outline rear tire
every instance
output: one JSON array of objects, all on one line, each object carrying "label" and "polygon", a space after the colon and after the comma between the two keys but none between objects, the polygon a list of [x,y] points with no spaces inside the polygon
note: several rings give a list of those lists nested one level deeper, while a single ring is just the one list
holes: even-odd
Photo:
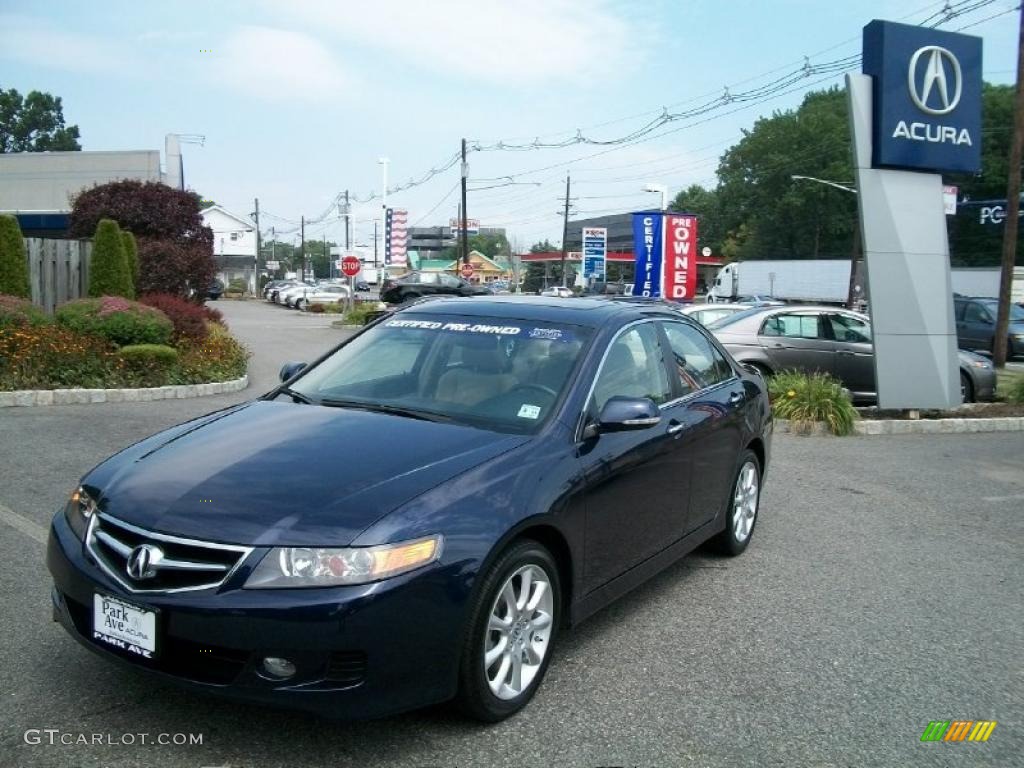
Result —
[{"label": "rear tire", "polygon": [[487,572],[470,611],[464,633],[459,675],[459,703],[466,714],[481,721],[494,723],[513,715],[528,703],[542,682],[552,655],[552,649],[561,617],[562,598],[557,565],[548,550],[535,541],[525,540],[514,544],[502,554]]},{"label": "rear tire", "polygon": [[726,503],[725,529],[711,540],[713,548],[723,555],[736,556],[742,553],[748,547],[756,525],[759,508],[761,484],[761,468],[756,454],[748,448],[741,455],[729,498]]}]

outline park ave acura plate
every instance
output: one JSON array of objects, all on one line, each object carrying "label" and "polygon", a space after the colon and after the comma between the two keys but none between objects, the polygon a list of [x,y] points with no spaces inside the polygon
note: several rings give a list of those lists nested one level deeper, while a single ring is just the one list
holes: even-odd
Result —
[{"label": "park ave acura plate", "polygon": [[147,658],[156,658],[156,612],[136,606],[119,599],[99,594],[94,594],[93,639],[102,642],[115,648]]}]

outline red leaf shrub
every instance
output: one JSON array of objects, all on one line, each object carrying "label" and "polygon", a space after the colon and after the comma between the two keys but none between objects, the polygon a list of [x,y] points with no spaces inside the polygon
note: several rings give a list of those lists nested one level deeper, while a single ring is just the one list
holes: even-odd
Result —
[{"label": "red leaf shrub", "polygon": [[212,255],[212,248],[195,243],[182,244],[169,241],[141,240],[139,250],[140,275],[137,288],[140,293],[165,293],[188,297],[191,288],[197,291],[197,297],[201,300],[214,277],[216,268]]},{"label": "red leaf shrub", "polygon": [[207,320],[221,325],[225,325],[222,312],[215,308],[205,305],[204,304],[203,309]]},{"label": "red leaf shrub", "polygon": [[192,342],[200,342],[207,337],[206,315],[205,308],[175,295],[162,293],[156,294],[146,294],[140,297],[140,302],[160,310],[170,319],[174,326],[174,335],[176,340],[186,340]]}]

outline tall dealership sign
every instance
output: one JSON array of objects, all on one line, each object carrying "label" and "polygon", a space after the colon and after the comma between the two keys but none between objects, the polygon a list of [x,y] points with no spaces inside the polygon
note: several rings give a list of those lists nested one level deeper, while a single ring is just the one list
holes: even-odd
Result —
[{"label": "tall dealership sign", "polygon": [[388,208],[385,213],[384,258],[384,264],[399,267],[405,267],[407,263],[407,248],[408,244],[407,227],[407,211],[403,210]]},{"label": "tall dealership sign", "polygon": [[947,408],[960,404],[959,368],[941,171],[976,172],[980,167],[981,117],[981,39],[966,35],[877,20],[863,28],[863,75],[847,75],[854,159],[873,330],[874,360],[879,406],[886,408]]},{"label": "tall dealership sign", "polygon": [[678,301],[692,299],[696,291],[697,271],[697,244],[698,222],[696,215],[665,213],[659,211],[633,213],[634,250],[636,263],[633,295],[660,297]]}]

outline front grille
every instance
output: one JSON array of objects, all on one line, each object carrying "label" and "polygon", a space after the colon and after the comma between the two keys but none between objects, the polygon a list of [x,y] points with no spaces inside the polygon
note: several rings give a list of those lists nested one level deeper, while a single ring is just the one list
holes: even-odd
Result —
[{"label": "front grille", "polygon": [[[193,540],[147,531],[102,514],[93,517],[86,539],[86,547],[103,570],[129,591],[137,593],[169,592],[215,588],[221,585],[252,549],[246,547]],[[133,569],[129,567],[133,553],[142,548],[147,549],[143,557],[136,557]]]},{"label": "front grille", "polygon": [[367,659],[366,653],[361,651],[342,651],[331,653],[328,664],[326,680],[333,683],[337,683],[343,687],[354,687],[362,683],[366,675]]},{"label": "front grille", "polygon": [[158,656],[154,659],[146,659],[126,651],[121,651],[112,646],[92,640],[92,616],[89,608],[65,595],[64,600],[76,631],[82,636],[107,652],[141,666],[193,681],[217,685],[226,685],[232,683],[244,669],[250,657],[250,652],[219,646],[199,644],[169,635],[161,630],[158,642]]}]

